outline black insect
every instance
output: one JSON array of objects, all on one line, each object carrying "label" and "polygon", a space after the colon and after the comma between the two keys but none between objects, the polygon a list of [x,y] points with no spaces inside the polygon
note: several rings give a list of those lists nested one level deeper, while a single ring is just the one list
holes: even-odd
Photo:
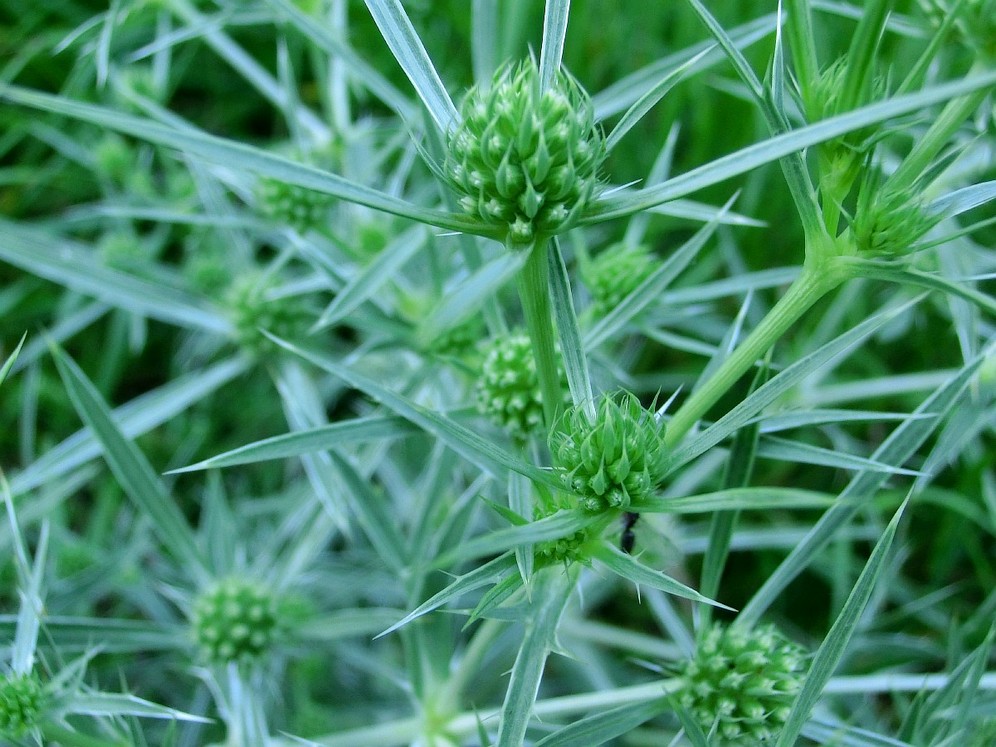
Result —
[{"label": "black insect", "polygon": [[639,514],[628,512],[622,516],[623,526],[620,542],[620,549],[627,554],[631,554],[635,544],[635,534],[633,527],[639,519]]}]

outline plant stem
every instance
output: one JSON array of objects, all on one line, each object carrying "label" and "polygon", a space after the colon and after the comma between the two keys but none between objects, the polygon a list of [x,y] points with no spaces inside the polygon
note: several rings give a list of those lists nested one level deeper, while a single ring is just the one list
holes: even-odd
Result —
[{"label": "plant stem", "polygon": [[819,299],[850,276],[842,263],[834,262],[835,258],[827,258],[819,262],[808,263],[784,295],[758,325],[719,367],[709,379],[692,394],[669,421],[665,435],[666,443],[673,448],[692,427],[775,343]]},{"label": "plant stem", "polygon": [[552,323],[547,252],[548,248],[546,239],[537,242],[529,249],[530,255],[518,278],[519,292],[528,333],[532,344],[540,386],[544,416],[547,428],[551,428],[556,421],[558,407],[562,398],[562,391],[558,369],[555,336]]}]

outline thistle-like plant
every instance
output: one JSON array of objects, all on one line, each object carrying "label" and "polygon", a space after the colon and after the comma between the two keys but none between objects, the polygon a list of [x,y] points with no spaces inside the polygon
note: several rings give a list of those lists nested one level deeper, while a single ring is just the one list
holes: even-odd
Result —
[{"label": "thistle-like plant", "polygon": [[567,72],[558,72],[548,90],[542,90],[538,67],[531,57],[516,65],[507,65],[498,70],[489,84],[476,86],[470,90],[461,104],[459,124],[448,133],[444,174],[451,187],[460,195],[459,204],[465,212],[496,230],[511,246],[530,246],[535,240],[557,234],[571,227],[597,192],[600,166],[606,155],[601,131],[595,123],[592,104],[581,86]]},{"label": "thistle-like plant", "polygon": [[566,488],[581,496],[581,505],[588,511],[629,508],[650,497],[665,475],[668,453],[664,440],[665,427],[652,410],[645,409],[635,395],[624,391],[619,397],[605,395],[601,398],[593,421],[584,407],[573,407],[567,410],[559,424],[550,432],[549,443],[555,466]]},{"label": "thistle-like plant", "polygon": [[693,657],[685,662],[680,669],[681,688],[678,701],[697,721],[704,733],[712,735],[711,745],[718,747],[756,747],[777,737],[789,714],[791,704],[803,683],[805,664],[804,649],[785,638],[771,625],[748,630],[714,624],[700,639]]}]

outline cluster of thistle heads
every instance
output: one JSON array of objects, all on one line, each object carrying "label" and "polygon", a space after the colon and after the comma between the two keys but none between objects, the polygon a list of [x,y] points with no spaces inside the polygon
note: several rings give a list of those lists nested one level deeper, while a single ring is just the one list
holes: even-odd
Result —
[{"label": "cluster of thistle heads", "polygon": [[280,224],[289,226],[302,233],[321,226],[327,222],[329,210],[334,199],[329,195],[271,178],[261,178],[257,185],[257,199],[260,211],[268,218]]},{"label": "cluster of thistle heads", "polygon": [[489,86],[474,86],[462,102],[460,122],[448,134],[448,148],[442,175],[459,195],[460,207],[513,246],[529,246],[538,238],[556,235],[574,224],[596,192],[599,168],[606,155],[603,135],[595,123],[593,108],[587,94],[567,73],[558,72],[547,89],[542,91],[540,76],[535,62],[531,57],[517,65],[499,68]]}]

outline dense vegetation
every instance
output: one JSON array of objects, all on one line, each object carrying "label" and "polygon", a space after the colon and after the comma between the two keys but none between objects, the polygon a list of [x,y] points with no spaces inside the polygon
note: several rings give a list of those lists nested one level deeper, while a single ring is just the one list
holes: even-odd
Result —
[{"label": "dense vegetation", "polygon": [[0,458],[2,462],[0,740],[13,745],[329,746],[452,745],[991,745],[996,743],[996,299],[996,156],[996,1],[910,0],[654,3],[491,0],[136,0],[0,1]]}]

